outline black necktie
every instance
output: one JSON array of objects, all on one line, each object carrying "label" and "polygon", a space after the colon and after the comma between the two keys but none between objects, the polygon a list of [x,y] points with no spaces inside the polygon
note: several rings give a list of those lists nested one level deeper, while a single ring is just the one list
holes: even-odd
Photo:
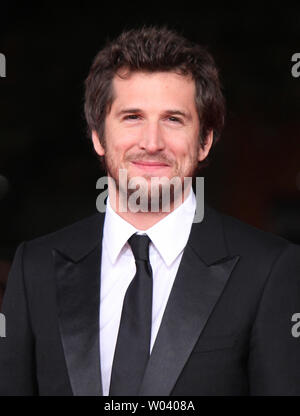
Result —
[{"label": "black necktie", "polygon": [[116,395],[124,396],[137,395],[145,370],[150,354],[151,327],[152,319],[152,271],[149,259],[149,246],[150,240],[147,235],[140,235],[134,234],[128,241],[135,258],[136,268],[136,273],[127,290],[124,299],[122,312],[112,369],[109,395],[118,396]]}]

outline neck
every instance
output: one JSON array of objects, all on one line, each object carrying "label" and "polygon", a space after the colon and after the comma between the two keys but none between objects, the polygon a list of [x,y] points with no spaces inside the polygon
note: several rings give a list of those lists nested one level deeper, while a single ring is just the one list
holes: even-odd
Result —
[{"label": "neck", "polygon": [[140,211],[136,212],[133,212],[128,208],[125,213],[123,209],[121,209],[120,204],[119,191],[112,192],[112,191],[108,185],[108,191],[110,199],[110,204],[112,208],[119,216],[139,230],[146,230],[154,225],[164,218],[172,212],[177,208],[185,201],[189,194],[192,186],[185,188],[181,200],[177,200],[170,204],[170,208],[168,212],[161,212],[163,211],[155,212],[150,212],[152,211],[144,212]]}]

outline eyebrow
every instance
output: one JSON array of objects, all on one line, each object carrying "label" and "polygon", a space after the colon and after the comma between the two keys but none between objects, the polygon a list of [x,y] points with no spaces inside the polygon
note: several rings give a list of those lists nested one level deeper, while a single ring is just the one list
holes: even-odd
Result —
[{"label": "eyebrow", "polygon": [[[163,111],[163,114],[168,115],[166,114],[173,115],[178,115],[183,117],[187,119],[191,119],[191,115],[190,114],[180,110],[176,109],[170,109]],[[116,113],[117,117],[121,116],[125,114],[131,114],[142,113],[143,111],[142,109],[136,108],[129,108],[127,109],[123,109]]]},{"label": "eyebrow", "polygon": [[127,108],[129,109],[125,109],[121,110],[116,114],[118,117],[124,114],[133,113],[138,113],[142,112],[142,110],[137,108]]}]

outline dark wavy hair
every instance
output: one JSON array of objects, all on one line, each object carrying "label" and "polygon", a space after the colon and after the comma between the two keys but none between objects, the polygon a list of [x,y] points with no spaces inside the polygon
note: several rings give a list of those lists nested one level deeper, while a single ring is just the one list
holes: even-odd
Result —
[{"label": "dark wavy hair", "polygon": [[[104,128],[106,114],[110,111],[114,96],[112,81],[120,69],[126,69],[129,73],[135,71],[146,71],[150,72],[165,71],[171,71],[186,76],[192,76],[195,82],[196,90],[195,101],[198,112],[200,125],[200,146],[204,145],[209,131],[213,129],[213,147],[219,139],[224,124],[225,110],[225,101],[222,92],[218,72],[213,58],[204,46],[199,45],[188,40],[175,31],[165,27],[144,27],[125,31],[112,41],[108,41],[95,57],[85,82],[85,99],[84,110],[88,128],[89,137],[95,129],[104,147]],[[201,162],[201,167],[209,162],[206,157],[206,161]]]}]

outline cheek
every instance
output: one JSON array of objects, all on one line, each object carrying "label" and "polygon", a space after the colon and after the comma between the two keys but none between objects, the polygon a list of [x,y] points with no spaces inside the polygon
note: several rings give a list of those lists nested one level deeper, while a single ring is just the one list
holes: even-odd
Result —
[{"label": "cheek", "polygon": [[168,140],[168,146],[171,152],[175,155],[177,160],[191,159],[196,151],[197,145],[197,141],[195,137],[195,132],[189,129],[186,131],[178,132],[177,136],[170,137],[170,140]]},{"label": "cheek", "polygon": [[189,154],[191,149],[186,145],[188,144],[183,145],[182,143],[178,143],[177,145],[172,144],[174,145],[170,148],[171,151],[174,155],[177,160],[182,162],[188,158],[189,158]]},{"label": "cheek", "polygon": [[177,164],[177,168],[181,173],[182,174],[187,174],[187,172],[190,172],[191,167],[197,164],[197,151],[196,147],[192,146],[192,144],[188,145],[190,146],[184,145],[186,146],[177,146],[176,149],[173,149],[174,155],[176,159]]},{"label": "cheek", "polygon": [[123,155],[129,150],[137,144],[138,140],[138,135],[133,131],[129,132],[123,129],[119,129],[117,128],[111,133],[113,133],[112,140],[114,151],[120,153],[118,154]]},{"label": "cheek", "polygon": [[116,135],[114,136],[107,137],[106,146],[107,153],[108,153],[114,156],[114,158],[118,159],[122,157],[122,156],[126,151],[127,147],[126,146],[127,141],[121,136]]}]

